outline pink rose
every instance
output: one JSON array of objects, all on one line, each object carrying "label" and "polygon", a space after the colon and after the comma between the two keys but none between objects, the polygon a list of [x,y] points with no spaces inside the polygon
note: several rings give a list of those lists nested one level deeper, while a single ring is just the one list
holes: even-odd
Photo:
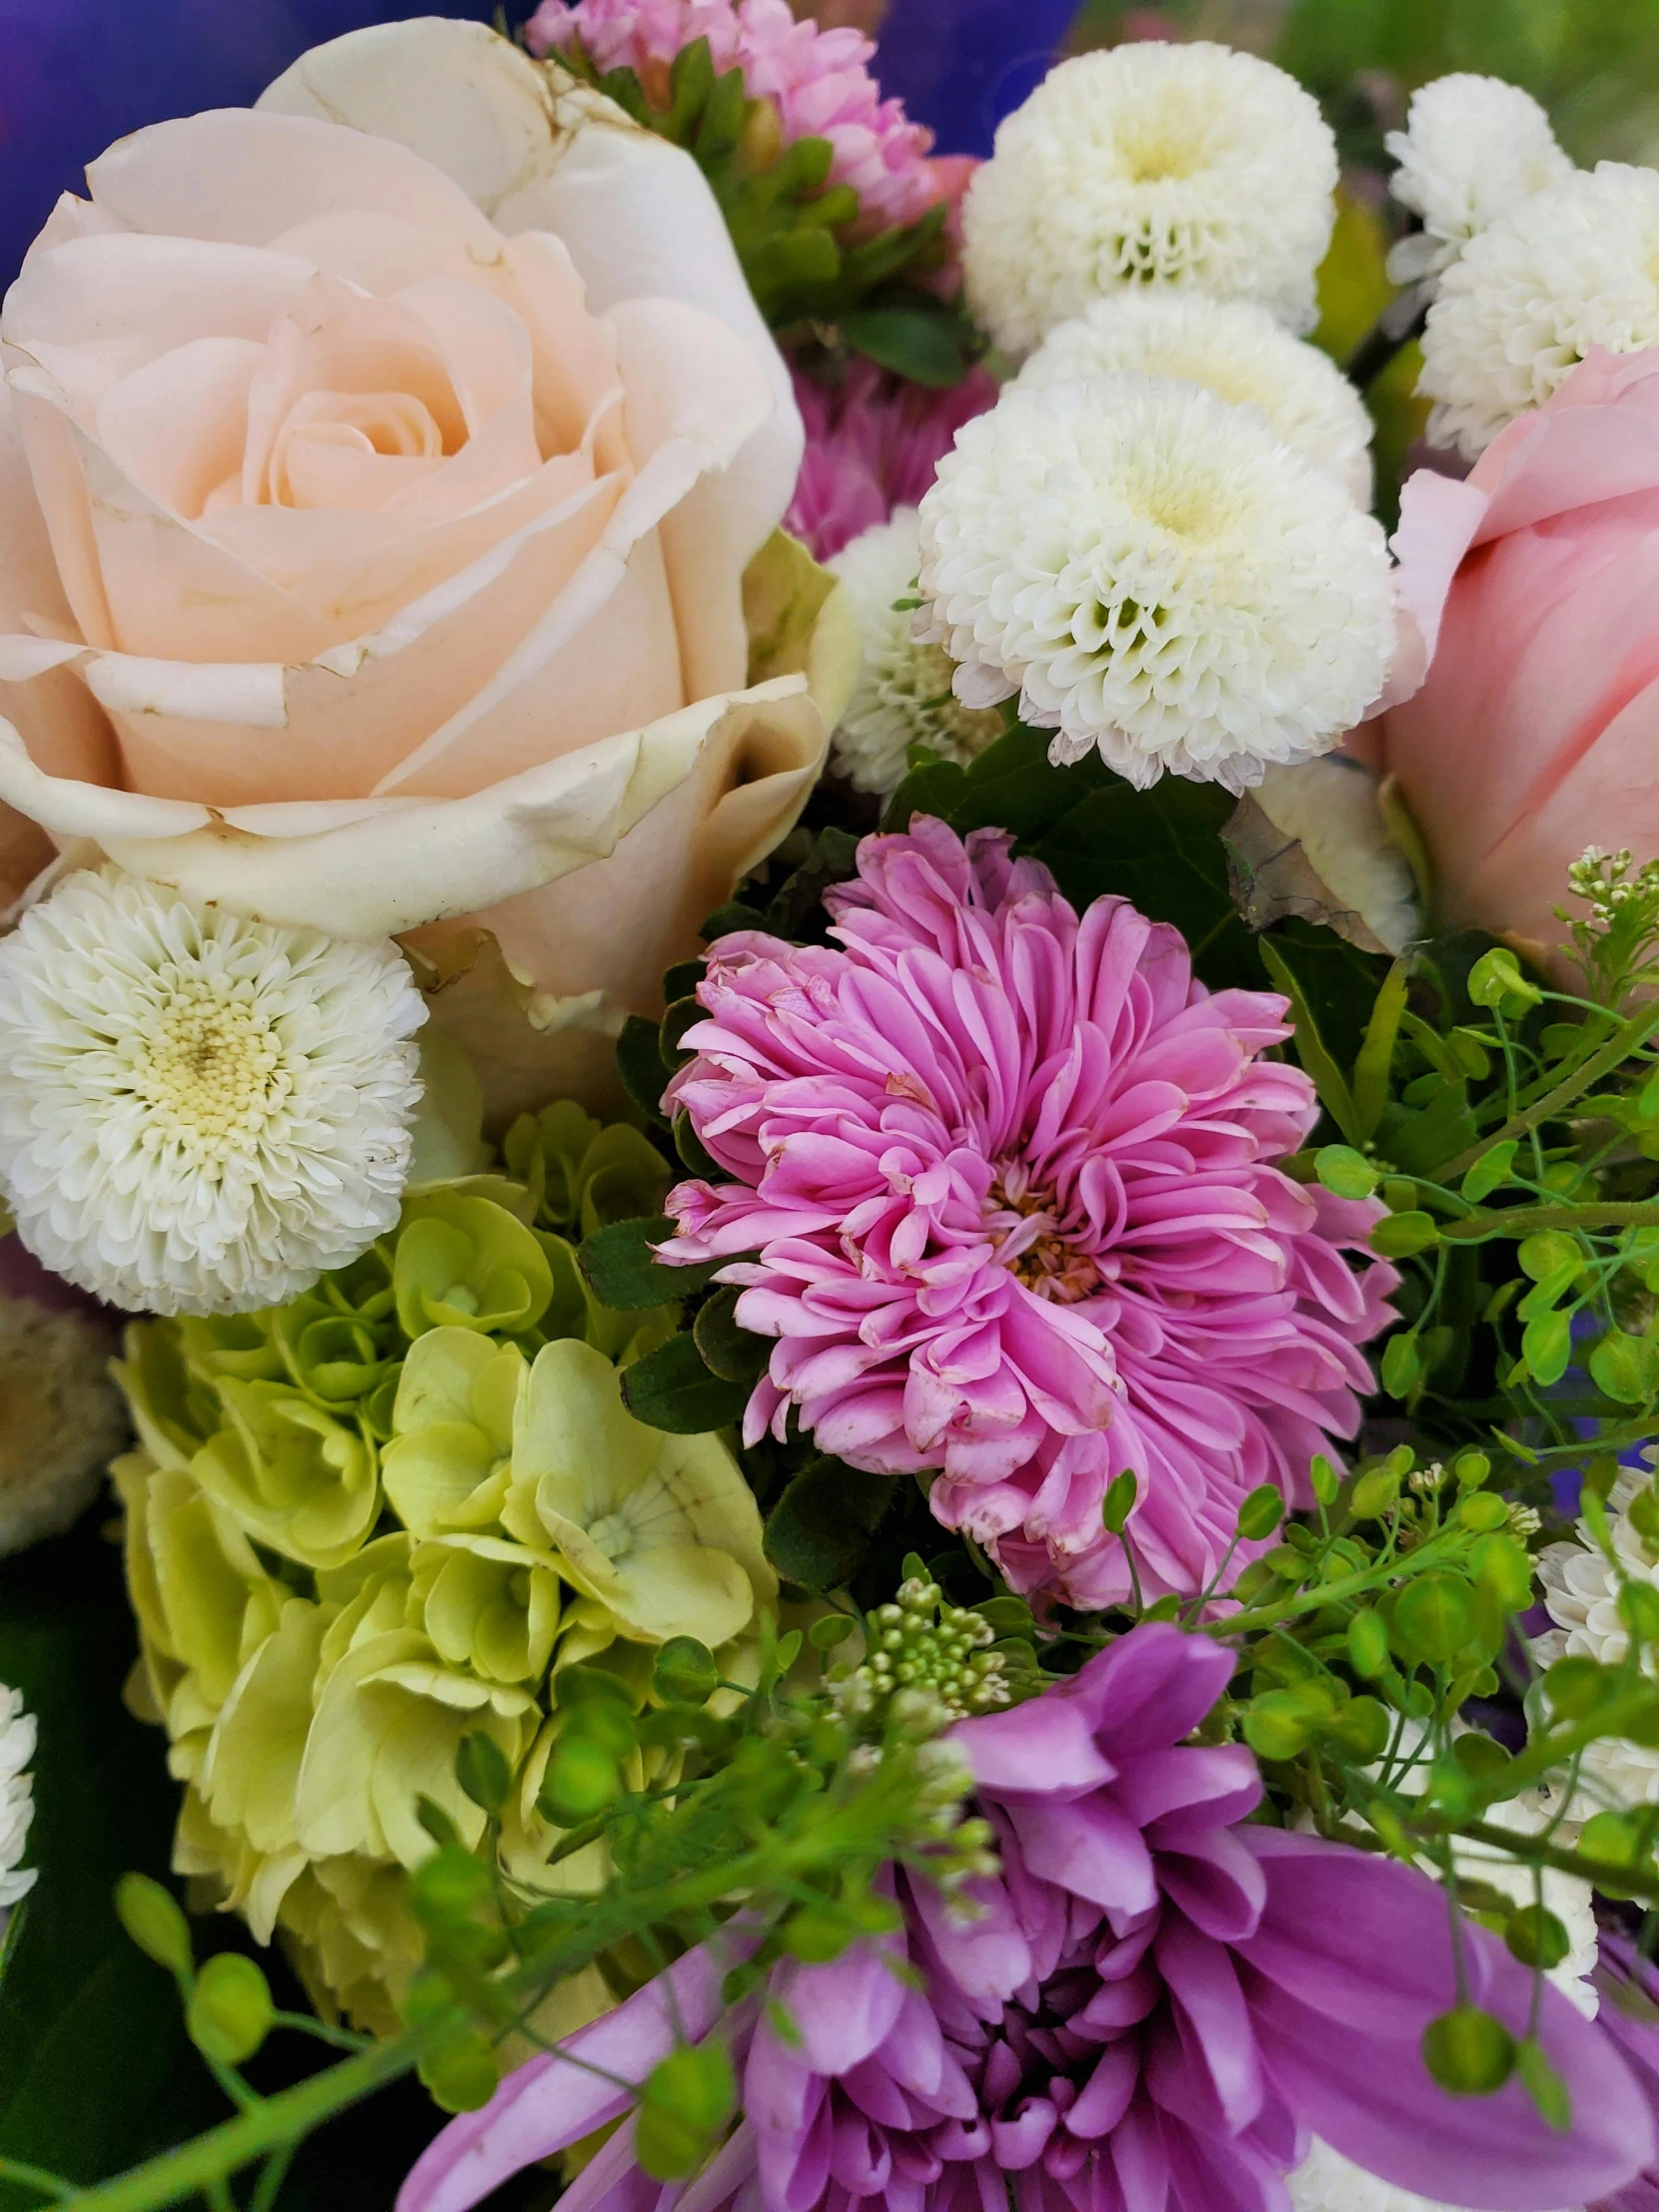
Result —
[{"label": "pink rose", "polygon": [[1589,845],[1632,848],[1639,860],[1659,854],[1659,348],[1623,356],[1593,353],[1542,407],[1515,420],[1486,451],[1465,483],[1419,471],[1405,486],[1398,538],[1400,602],[1415,622],[1429,667],[1419,690],[1367,731],[1357,750],[1380,746],[1380,765],[1396,777],[1434,862],[1439,919],[1452,926],[1476,924],[1552,951],[1566,935],[1553,909],[1567,900],[1566,868]]},{"label": "pink rose", "polygon": [[[416,930],[441,973],[467,965],[429,942],[432,923],[484,924],[517,972],[539,1088],[602,1068],[623,1010],[651,1010],[664,964],[692,948],[696,923],[789,826],[812,784],[825,743],[812,623],[829,584],[796,576],[794,632],[779,649],[780,568],[806,561],[775,535],[793,490],[803,437],[785,368],[750,296],[713,195],[690,157],[542,71],[481,25],[425,20],[355,34],[303,57],[259,103],[141,130],[90,166],[88,200],[65,196],[4,302],[0,404],[0,800],[65,844],[262,917],[364,938]],[[28,855],[28,831],[0,819],[0,870]]]}]

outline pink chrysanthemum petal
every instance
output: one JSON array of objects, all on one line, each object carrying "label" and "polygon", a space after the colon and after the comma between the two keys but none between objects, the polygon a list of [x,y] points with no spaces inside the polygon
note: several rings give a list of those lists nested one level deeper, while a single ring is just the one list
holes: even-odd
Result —
[{"label": "pink chrysanthemum petal", "polygon": [[667,105],[668,72],[677,54],[701,37],[708,37],[716,74],[740,67],[750,98],[769,98],[777,107],[785,146],[809,136],[829,138],[834,153],[828,183],[850,185],[860,196],[861,228],[871,231],[915,222],[938,198],[960,194],[952,172],[935,177],[927,158],[933,135],[907,120],[898,101],[882,101],[867,67],[875,48],[852,27],[824,30],[810,20],[797,22],[785,0],[544,0],[526,27],[532,53],[571,52],[578,44],[600,74],[627,66],[658,105]]},{"label": "pink chrysanthemum petal", "polygon": [[1099,1518],[1108,1483],[1125,1468],[1140,1478],[1131,1530],[1143,1590],[1191,1592],[1211,1581],[1228,1549],[1243,1495],[1264,1482],[1305,1503],[1310,1459],[1354,1432],[1371,1377],[1360,1347],[1386,1325],[1394,1272],[1366,1249],[1379,1209],[1291,1182],[1275,1163],[1302,1145],[1319,1111],[1307,1076],[1262,1054],[1287,1036],[1285,1001],[1268,992],[1206,990],[1178,932],[1109,897],[1076,916],[1041,866],[1012,857],[1007,836],[917,820],[906,834],[865,839],[855,879],[829,894],[838,946],[799,948],[751,931],[713,946],[688,1062],[669,1090],[730,1182],[685,1184],[670,1201],[680,1232],[662,1251],[668,1262],[728,1260],[744,1326],[778,1341],[747,1428],[781,1434],[791,1406],[823,1447],[871,1472],[941,1470],[930,1495],[939,1519],[984,1543],[1016,1587],[1099,1608],[1128,1592],[1125,1552]]}]

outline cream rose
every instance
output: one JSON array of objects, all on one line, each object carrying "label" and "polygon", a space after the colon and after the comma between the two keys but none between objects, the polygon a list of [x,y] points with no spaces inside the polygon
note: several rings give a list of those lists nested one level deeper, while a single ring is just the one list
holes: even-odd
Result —
[{"label": "cream rose", "polygon": [[[366,937],[421,930],[437,973],[477,966],[478,922],[496,935],[535,1029],[509,1045],[527,1085],[595,1075],[624,1008],[650,1008],[661,968],[799,811],[838,704],[827,587],[773,536],[793,490],[803,435],[781,359],[751,300],[714,199],[692,160],[478,26],[428,19],[353,35],[308,54],[250,111],[219,111],[138,132],[88,169],[89,200],[63,199],[5,300],[0,463],[0,799],[56,841],[263,918]],[[40,858],[16,818],[0,829],[0,863]]]}]

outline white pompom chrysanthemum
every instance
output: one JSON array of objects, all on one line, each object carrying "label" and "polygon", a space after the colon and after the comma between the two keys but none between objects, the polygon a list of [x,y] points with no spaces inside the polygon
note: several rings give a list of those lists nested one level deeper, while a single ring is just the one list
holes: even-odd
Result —
[{"label": "white pompom chrysanthemum", "polygon": [[1528,93],[1500,79],[1470,74],[1454,74],[1432,81],[1412,94],[1405,131],[1387,134],[1385,148],[1398,166],[1389,185],[1393,197],[1420,218],[1423,230],[1397,243],[1389,260],[1389,275],[1400,283],[1442,273],[1468,241],[1527,198],[1572,176],[1574,165],[1556,141],[1545,111]]},{"label": "white pompom chrysanthemum", "polygon": [[906,773],[906,748],[918,742],[945,759],[964,765],[1002,734],[1002,718],[992,710],[965,708],[951,692],[952,663],[938,645],[915,642],[908,607],[894,605],[912,595],[919,562],[919,513],[914,507],[899,507],[888,522],[865,529],[827,564],[846,588],[861,644],[858,678],[831,742],[832,763],[857,790],[886,798]]},{"label": "white pompom chrysanthemum", "polygon": [[26,1247],[58,1274],[118,1306],[166,1314],[247,1311],[283,1301],[358,1254],[396,1222],[419,1089],[413,1036],[425,1008],[397,948],[251,921],[135,878],[85,871],[68,877],[0,943],[0,1182]]},{"label": "white pompom chrysanthemum", "polygon": [[1056,326],[1024,365],[1016,381],[1028,389],[1094,375],[1132,371],[1180,377],[1207,387],[1227,402],[1259,406],[1283,441],[1305,453],[1341,481],[1360,505],[1370,507],[1372,491],[1370,444],[1374,425],[1362,397],[1329,356],[1290,332],[1255,301],[1213,299],[1199,293],[1140,288],[1099,300],[1081,315]]},{"label": "white pompom chrysanthemum", "polygon": [[1129,782],[1144,788],[1168,771],[1240,792],[1259,782],[1265,764],[1294,762],[1326,751],[1381,692],[1393,641],[1392,589],[1382,531],[1327,473],[1281,442],[1261,416],[1182,379],[1127,374],[1004,394],[994,409],[964,425],[922,503],[919,636],[944,643],[957,663],[956,696],[975,707],[1018,694],[1026,721],[1058,730],[1051,757],[1077,761],[1093,747]]},{"label": "white pompom chrysanthemum", "polygon": [[1314,276],[1331,237],[1338,166],[1334,139],[1314,100],[1289,75],[1260,59],[1208,43],[1147,42],[1087,53],[1058,65],[997,131],[993,157],[975,174],[964,204],[964,272],[970,307],[999,345],[1019,355],[1101,295],[1146,282],[1191,287],[1217,296],[1256,298],[1299,329],[1315,320]]},{"label": "white pompom chrysanthemum", "polygon": [[1548,398],[1572,368],[1596,346],[1621,354],[1659,342],[1659,171],[1605,162],[1525,200],[1471,241],[1447,270],[1427,318],[1419,390],[1434,401],[1429,438],[1475,458],[1507,422]]},{"label": "white pompom chrysanthemum", "polygon": [[37,1735],[35,1718],[25,1711],[20,1691],[0,1684],[0,1913],[9,1912],[34,1886],[38,1873],[21,1867],[34,1812],[31,1775],[26,1771],[35,1755]]}]

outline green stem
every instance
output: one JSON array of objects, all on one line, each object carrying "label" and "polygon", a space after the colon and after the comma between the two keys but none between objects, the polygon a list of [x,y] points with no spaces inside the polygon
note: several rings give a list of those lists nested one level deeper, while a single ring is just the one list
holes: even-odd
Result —
[{"label": "green stem", "polygon": [[1463,1174],[1492,1148],[1510,1138],[1520,1136],[1558,1116],[1606,1074],[1611,1072],[1659,1030],[1659,1006],[1652,1006],[1625,1023],[1610,1040],[1532,1105],[1510,1116],[1495,1131],[1438,1168],[1437,1179],[1447,1183]]},{"label": "green stem", "polygon": [[1443,1225],[1440,1232],[1442,1244],[1477,1244],[1497,1235],[1512,1238],[1547,1230],[1570,1231],[1650,1226],[1659,1227],[1659,1200],[1563,1206],[1545,1206],[1483,1211]]},{"label": "green stem", "polygon": [[[1459,1547],[1454,1541],[1429,1541],[1408,1554],[1378,1561],[1345,1577],[1306,1589],[1291,1598],[1204,1624],[1203,1632],[1219,1638],[1271,1629],[1299,1614],[1318,1610],[1336,1601],[1439,1565],[1445,1555]],[[1461,1533],[1450,1529],[1443,1535],[1455,1538]]]},{"label": "green stem", "polygon": [[40,2190],[44,2195],[67,2201],[76,2195],[76,2185],[64,2177],[32,2164],[7,2157],[0,2157],[0,2178]]},{"label": "green stem", "polygon": [[1573,1875],[1592,1886],[1659,1905],[1659,1875],[1648,1875],[1583,1854],[1527,1838],[1493,1824],[1478,1822],[1458,1826],[1457,1837],[1498,1848],[1507,1858]]},{"label": "green stem", "polygon": [[414,2067],[420,2050],[415,2035],[405,2034],[322,2071],[138,2168],[75,2195],[67,2201],[86,2212],[151,2212],[208,2188],[228,2174],[293,2141]]}]

